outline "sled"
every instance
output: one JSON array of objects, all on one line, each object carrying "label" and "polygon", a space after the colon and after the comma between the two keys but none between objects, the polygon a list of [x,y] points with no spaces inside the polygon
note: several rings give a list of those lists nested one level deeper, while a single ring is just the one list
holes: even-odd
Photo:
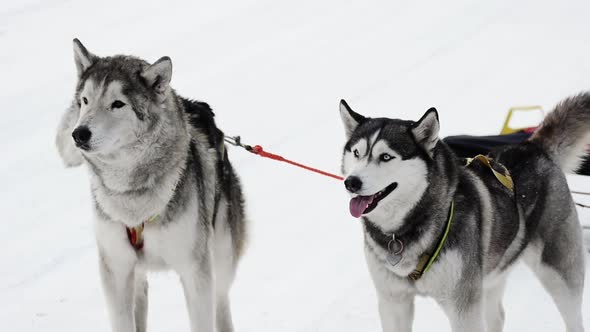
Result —
[{"label": "sled", "polygon": [[535,128],[536,126],[527,127],[523,128],[515,128],[511,127],[511,123],[513,116],[515,112],[540,112],[543,118],[545,114],[542,106],[536,105],[530,106],[518,106],[510,108],[504,122],[500,135],[506,135],[515,133],[521,131],[525,131],[531,128]]},{"label": "sled", "polygon": [[[530,137],[536,128],[538,124],[528,127],[515,127],[512,122],[514,114],[518,112],[538,112],[544,116],[543,107],[536,105],[524,106],[511,107],[508,111],[499,135],[478,136],[468,135],[462,135],[450,136],[443,139],[451,148],[459,158],[469,158],[480,154],[487,155],[492,149],[506,145],[517,144],[526,140]],[[590,175],[590,159],[586,158],[580,168],[576,173],[582,175]]]},{"label": "sled", "polygon": [[[532,135],[537,126],[525,127],[516,127],[512,124],[513,116],[516,112],[539,112],[544,116],[544,112],[542,107],[537,105],[531,106],[522,106],[510,108],[505,119],[499,135],[480,136],[464,135],[450,136],[443,139],[460,158],[470,158],[477,155],[487,155],[493,149],[504,145],[517,144],[526,140]],[[580,168],[576,173],[580,175],[590,175],[590,158],[586,157]],[[582,222],[585,243],[590,253],[590,224]],[[571,191],[574,195],[589,196],[589,192]],[[590,205],[583,204],[576,202],[577,205],[583,208],[590,208]]]}]

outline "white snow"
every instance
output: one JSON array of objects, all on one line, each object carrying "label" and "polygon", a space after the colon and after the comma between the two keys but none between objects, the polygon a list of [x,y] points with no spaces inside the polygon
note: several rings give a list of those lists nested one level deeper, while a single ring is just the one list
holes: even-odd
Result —
[{"label": "white snow", "polygon": [[[149,1],[126,2],[120,1],[4,0],[0,1],[0,156],[0,263],[0,331],[106,331],[109,327],[97,273],[88,179],[84,167],[64,170],[53,143],[58,119],[71,100],[76,78],[71,41],[76,36],[96,55],[134,54],[153,62],[161,56],[171,56],[174,66],[173,85],[180,94],[209,102],[216,111],[218,123],[227,134],[241,134],[246,143],[261,144],[268,150],[337,173],[344,136],[338,113],[338,100],[344,97],[355,110],[367,115],[418,119],[427,108],[437,106],[441,116],[441,135],[498,133],[507,109],[512,105],[541,104],[547,109],[565,96],[590,88],[589,1],[408,1],[226,0],[205,2]],[[360,223],[349,215],[346,191],[337,181],[264,159],[233,148],[230,155],[244,182],[252,235],[231,296],[237,331],[380,331],[375,295],[363,258]],[[506,331],[564,331],[557,309],[530,272],[522,266],[513,273],[505,297],[507,314]],[[149,331],[188,331],[188,319],[178,278],[172,273],[151,274]],[[431,300],[419,299],[416,310],[415,331],[450,331],[444,314]],[[570,178],[574,189],[590,191],[590,180],[579,176]],[[585,290],[585,325],[590,329],[590,286]],[[590,212],[581,210],[581,221],[589,225]]]}]

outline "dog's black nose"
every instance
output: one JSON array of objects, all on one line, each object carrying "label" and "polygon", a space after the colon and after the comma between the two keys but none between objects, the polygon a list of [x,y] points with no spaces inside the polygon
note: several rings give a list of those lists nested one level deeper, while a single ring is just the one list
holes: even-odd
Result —
[{"label": "dog's black nose", "polygon": [[353,176],[349,176],[344,182],[346,188],[349,192],[354,193],[355,193],[360,190],[362,186],[362,182],[359,177]]},{"label": "dog's black nose", "polygon": [[88,143],[90,139],[92,134],[88,127],[84,126],[79,126],[81,127],[78,127],[73,131],[72,136],[77,146],[78,145],[84,145]]}]

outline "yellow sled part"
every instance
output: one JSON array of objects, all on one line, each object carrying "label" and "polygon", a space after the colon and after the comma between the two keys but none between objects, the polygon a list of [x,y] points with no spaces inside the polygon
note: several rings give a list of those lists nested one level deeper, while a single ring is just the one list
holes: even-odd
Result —
[{"label": "yellow sled part", "polygon": [[510,127],[510,123],[512,116],[514,112],[525,111],[540,111],[544,118],[544,112],[542,106],[536,105],[533,105],[529,106],[519,106],[511,107],[509,110],[504,123],[502,129],[500,133],[502,135],[511,134],[519,131],[526,128],[514,128]]}]

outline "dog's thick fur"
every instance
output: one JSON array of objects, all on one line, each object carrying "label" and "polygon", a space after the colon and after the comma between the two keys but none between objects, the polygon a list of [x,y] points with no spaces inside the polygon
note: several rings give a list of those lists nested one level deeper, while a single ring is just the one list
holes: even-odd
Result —
[{"label": "dog's thick fur", "polygon": [[[146,271],[153,269],[172,269],[179,274],[184,289],[192,332],[233,331],[228,294],[245,243],[246,228],[241,187],[227,156],[221,131],[216,127],[211,109],[207,104],[182,98],[170,87],[172,64],[167,56],[151,64],[132,56],[99,57],[89,52],[78,40],[74,40],[75,60],[79,77],[73,102],[62,118],[57,135],[57,147],[66,165],[75,166],[84,162],[89,168],[96,221],[96,238],[98,247],[100,272],[113,332],[146,332],[147,290]],[[145,222],[143,249],[134,249],[125,229],[139,226]]]},{"label": "dog's thick fur", "polygon": [[[488,167],[477,161],[466,167],[438,137],[439,126],[438,113],[432,108],[418,122],[381,118],[367,118],[355,112],[342,100],[340,110],[347,138],[341,171],[347,176],[345,183],[352,196],[351,214],[363,217],[366,259],[376,288],[383,331],[412,331],[415,295],[431,296],[439,303],[449,318],[453,331],[502,331],[504,322],[502,297],[507,277],[515,264],[521,259],[531,268],[554,300],[569,332],[583,332],[581,308],[585,269],[585,261],[581,228],[564,173],[577,168],[589,142],[590,124],[590,94],[584,93],[568,99],[559,104],[529,141],[493,151],[490,155],[496,167],[506,166],[515,184],[513,192],[499,182]],[[430,269],[417,282],[407,278],[417,265],[420,256],[434,251],[441,239],[449,217],[450,206],[453,201],[455,206],[450,232],[440,254]],[[404,244],[399,263],[389,260],[392,254],[386,240],[394,237]]]}]

